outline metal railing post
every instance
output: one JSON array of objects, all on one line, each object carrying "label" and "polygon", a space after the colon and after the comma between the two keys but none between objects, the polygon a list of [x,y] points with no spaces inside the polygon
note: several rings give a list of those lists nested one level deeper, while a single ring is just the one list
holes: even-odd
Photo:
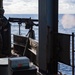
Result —
[{"label": "metal railing post", "polygon": [[72,75],[74,75],[74,33],[72,33]]},{"label": "metal railing post", "polygon": [[17,23],[19,24],[19,35],[21,35],[21,31],[20,26],[21,28],[21,23]]}]

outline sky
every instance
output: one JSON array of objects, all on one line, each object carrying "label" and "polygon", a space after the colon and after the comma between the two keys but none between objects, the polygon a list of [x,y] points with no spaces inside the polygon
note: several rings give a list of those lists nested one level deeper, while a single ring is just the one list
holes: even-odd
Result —
[{"label": "sky", "polygon": [[[5,14],[38,14],[38,9],[39,9],[38,5],[39,1],[38,3],[39,0],[3,0],[3,2],[4,6],[3,6],[5,10]],[[61,22],[64,28],[71,28],[75,26],[75,15],[71,15],[74,14],[75,14],[75,0],[58,0],[58,13],[60,14],[64,14],[64,16],[62,18]]]},{"label": "sky", "polygon": [[75,12],[75,0],[59,0],[59,14],[65,14],[62,16],[61,23],[64,28],[69,28],[67,29],[74,27],[75,27],[75,14],[74,16]]},{"label": "sky", "polygon": [[14,14],[38,14],[38,0],[3,0],[3,5],[5,12],[5,14],[11,14],[9,13]]},{"label": "sky", "polygon": [[59,0],[59,13],[62,14],[75,14],[75,0]]},{"label": "sky", "polygon": [[[5,12],[6,13],[10,14],[9,13],[15,14],[13,13],[20,13],[25,14],[26,13],[31,14],[29,13],[33,14],[37,14],[38,12],[38,0],[3,0]],[[60,15],[61,13],[64,14],[62,13],[69,14],[75,14],[75,0],[59,0],[59,8],[58,6]]]}]

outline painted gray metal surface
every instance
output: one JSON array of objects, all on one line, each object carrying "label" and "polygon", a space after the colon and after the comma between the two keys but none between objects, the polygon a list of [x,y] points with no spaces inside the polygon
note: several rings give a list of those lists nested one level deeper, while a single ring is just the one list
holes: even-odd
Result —
[{"label": "painted gray metal surface", "polygon": [[[51,75],[53,73],[53,69],[54,69],[54,73],[58,72],[57,71],[57,66],[56,51],[56,35],[54,35],[52,34],[58,33],[58,0],[39,0],[39,58],[38,56],[39,60],[39,66],[40,70],[45,71],[43,72],[47,72],[48,71],[49,73],[50,68],[49,70],[48,66],[52,65],[51,68],[52,66],[54,67],[50,70],[52,70],[51,73],[52,71]],[[50,63],[51,61],[51,65]]]}]

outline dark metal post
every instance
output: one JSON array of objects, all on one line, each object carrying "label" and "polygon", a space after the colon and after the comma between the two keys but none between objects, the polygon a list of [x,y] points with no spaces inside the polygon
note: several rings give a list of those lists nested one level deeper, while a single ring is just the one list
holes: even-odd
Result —
[{"label": "dark metal post", "polygon": [[52,35],[51,36],[52,40],[51,44],[52,42],[52,48],[50,54],[52,54],[51,57],[50,61],[48,67],[49,65],[48,72],[49,70],[49,75],[52,74],[50,75],[55,75],[56,74],[57,75],[58,69],[58,56],[57,58],[58,54],[57,56],[58,51],[57,46],[58,48],[57,43],[58,45],[58,39],[57,35],[58,31],[58,0],[52,0],[53,5],[52,6],[52,12],[53,10],[52,18],[53,16],[52,21],[52,29],[51,27],[52,31]]},{"label": "dark metal post", "polygon": [[21,28],[20,30],[21,24],[19,23],[18,22],[19,26],[19,35],[21,35]]},{"label": "dark metal post", "polygon": [[3,0],[0,0],[0,8],[3,8]]},{"label": "dark metal post", "polygon": [[[57,75],[58,69],[58,63],[57,59],[58,61],[57,56],[57,34],[55,33],[58,33],[58,0],[39,0],[39,58],[38,56],[39,64],[39,70],[46,75],[46,74],[51,75]],[[49,38],[48,40],[47,37],[49,37]],[[49,36],[48,35],[49,33]]]},{"label": "dark metal post", "polygon": [[74,33],[72,33],[72,75],[74,75]]}]

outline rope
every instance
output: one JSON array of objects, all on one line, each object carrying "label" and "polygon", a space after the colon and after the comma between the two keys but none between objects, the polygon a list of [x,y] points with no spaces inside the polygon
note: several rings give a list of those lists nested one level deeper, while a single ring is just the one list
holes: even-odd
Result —
[{"label": "rope", "polygon": [[35,35],[33,30],[32,29],[31,27],[26,35],[27,37],[28,35],[26,42],[25,48],[23,53],[23,57],[24,56],[27,48],[29,37],[33,39],[35,39]]}]

